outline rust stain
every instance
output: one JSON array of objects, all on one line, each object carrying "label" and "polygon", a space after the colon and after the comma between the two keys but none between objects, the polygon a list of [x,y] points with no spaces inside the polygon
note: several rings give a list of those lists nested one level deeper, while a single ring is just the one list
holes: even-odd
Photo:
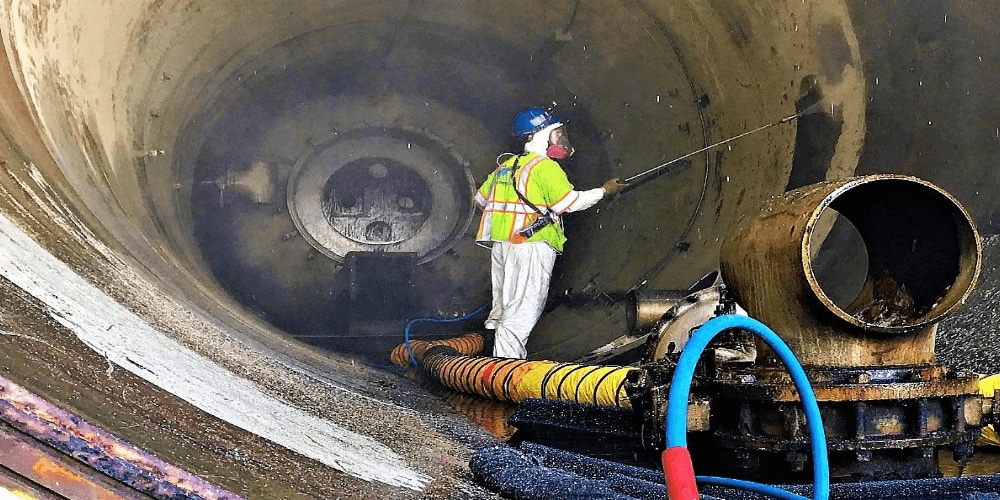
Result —
[{"label": "rust stain", "polygon": [[31,14],[29,19],[24,19],[24,20],[37,41],[41,41],[43,37],[45,22],[45,17],[42,13],[42,7],[34,3],[31,7]]},{"label": "rust stain", "polygon": [[[33,480],[44,485],[58,485],[58,489],[68,494],[85,496],[94,500],[121,500],[121,496],[104,488],[93,481],[78,474],[72,470],[47,457],[39,457],[31,468],[36,475]],[[33,498],[29,496],[24,498]]]},{"label": "rust stain", "polygon": [[[6,426],[1,426],[0,431],[0,466],[6,469],[11,476],[5,479],[0,475],[0,485],[7,487],[23,488],[24,484],[13,476],[19,476],[21,481],[34,484],[67,498],[85,498],[93,500],[112,500],[149,498],[124,484],[108,487],[113,481],[100,472],[33,439]],[[17,498],[35,498],[32,490],[28,489],[19,494]]]},{"label": "rust stain", "polygon": [[36,460],[32,467],[33,471],[43,478],[49,479],[54,482],[60,482],[64,481],[68,482],[81,483],[85,480],[79,475],[46,457],[41,457]]},{"label": "rust stain", "polygon": [[[155,497],[199,499],[241,499],[238,496],[161,460],[153,455],[137,448],[61,409],[0,376],[0,418],[15,429],[60,452],[76,459],[92,469],[136,490]],[[93,486],[73,472],[47,459],[38,459],[33,467],[41,480],[53,484],[70,483],[83,481],[83,489]]]},{"label": "rust stain", "polygon": [[882,415],[874,418],[872,423],[876,431],[876,435],[881,436],[904,436],[906,429],[905,422],[900,419],[898,415]]},{"label": "rust stain", "polygon": [[[928,383],[854,384],[813,387],[818,401],[826,402],[868,400],[901,400],[928,397],[956,396],[974,394],[969,388],[973,385],[966,381],[957,380]],[[793,385],[783,385],[774,388],[774,401],[789,402],[798,400],[798,394]]]}]

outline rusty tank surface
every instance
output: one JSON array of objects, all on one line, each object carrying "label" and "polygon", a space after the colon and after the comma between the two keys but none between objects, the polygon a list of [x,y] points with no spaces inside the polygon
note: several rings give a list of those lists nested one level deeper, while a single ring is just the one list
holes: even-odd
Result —
[{"label": "rusty tank surface", "polygon": [[[812,107],[822,109],[680,161],[615,200],[566,218],[569,242],[554,271],[549,305],[528,346],[532,359],[575,360],[629,332],[628,297],[687,288],[718,268],[728,227],[772,197],[806,186],[870,175],[909,175],[926,181],[899,196],[958,202],[984,238],[1000,231],[997,114],[995,27],[1000,7],[949,2],[762,1],[466,2],[240,2],[196,0],[180,3],[129,0],[36,2],[0,1],[0,290],[1,375],[44,400],[183,470],[244,498],[488,498],[497,496],[467,472],[470,453],[497,438],[454,412],[438,395],[395,371],[387,356],[414,318],[460,318],[489,301],[488,253],[472,242],[477,219],[467,197],[493,167],[498,154],[521,147],[509,137],[510,118],[521,108],[544,105],[566,121],[578,153],[565,167],[578,189],[594,188],[611,176],[624,178]],[[913,367],[932,364],[926,349],[947,352],[943,365],[977,359],[970,371],[997,369],[988,357],[966,355],[991,334],[988,320],[964,321],[958,306],[975,280],[971,270],[943,290],[953,267],[928,277],[932,289],[905,288],[921,311],[874,330],[874,338],[894,338],[900,328],[916,334],[919,348],[882,359]],[[821,228],[809,245],[832,250],[812,270],[825,295],[809,299],[833,321],[878,324],[840,299],[867,277],[863,270],[838,281],[837,264],[853,240]],[[848,345],[862,366],[879,365],[852,332],[832,332],[808,356],[826,362],[825,347]],[[974,254],[966,241],[956,253],[926,257],[952,267]],[[436,339],[449,332],[422,324],[411,331],[415,338]],[[934,368],[912,368],[909,377],[937,378]],[[981,281],[993,283],[994,268],[982,265]],[[807,273],[796,290],[812,293]],[[811,334],[804,332],[798,346],[809,350]],[[475,317],[456,327],[477,328]],[[945,332],[949,319],[963,327]]]}]

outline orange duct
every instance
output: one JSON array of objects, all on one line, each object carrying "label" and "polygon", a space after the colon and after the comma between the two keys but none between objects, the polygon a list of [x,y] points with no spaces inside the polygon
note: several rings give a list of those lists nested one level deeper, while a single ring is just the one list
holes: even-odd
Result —
[{"label": "orange duct", "polygon": [[[467,355],[474,355],[482,351],[484,344],[484,339],[481,334],[472,332],[461,336],[443,340],[428,341],[414,340],[410,341],[410,348],[413,352],[414,358],[421,359],[428,348],[434,346],[446,346],[454,348],[457,352]],[[396,346],[390,354],[390,361],[394,364],[401,367],[405,367],[410,365],[409,355],[405,343]]]}]

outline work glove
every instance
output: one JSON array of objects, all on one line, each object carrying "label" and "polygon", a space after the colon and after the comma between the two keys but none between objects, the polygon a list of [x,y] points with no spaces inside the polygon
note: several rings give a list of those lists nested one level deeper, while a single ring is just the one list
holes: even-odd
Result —
[{"label": "work glove", "polygon": [[612,196],[618,193],[624,189],[628,185],[620,181],[618,177],[607,180],[602,186],[603,191],[604,190],[606,196]]}]

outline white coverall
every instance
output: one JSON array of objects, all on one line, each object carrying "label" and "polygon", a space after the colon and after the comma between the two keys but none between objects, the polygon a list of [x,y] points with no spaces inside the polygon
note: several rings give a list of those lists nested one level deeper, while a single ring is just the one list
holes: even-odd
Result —
[{"label": "white coverall", "polygon": [[[545,242],[530,242],[515,244],[508,242],[494,242],[491,249],[492,295],[493,299],[491,311],[484,327],[495,330],[495,336],[493,356],[524,359],[527,355],[526,343],[533,328],[540,318],[546,303],[551,276],[557,253],[555,249]],[[602,187],[578,192],[579,197],[563,213],[584,210],[594,205],[604,197]]]}]

